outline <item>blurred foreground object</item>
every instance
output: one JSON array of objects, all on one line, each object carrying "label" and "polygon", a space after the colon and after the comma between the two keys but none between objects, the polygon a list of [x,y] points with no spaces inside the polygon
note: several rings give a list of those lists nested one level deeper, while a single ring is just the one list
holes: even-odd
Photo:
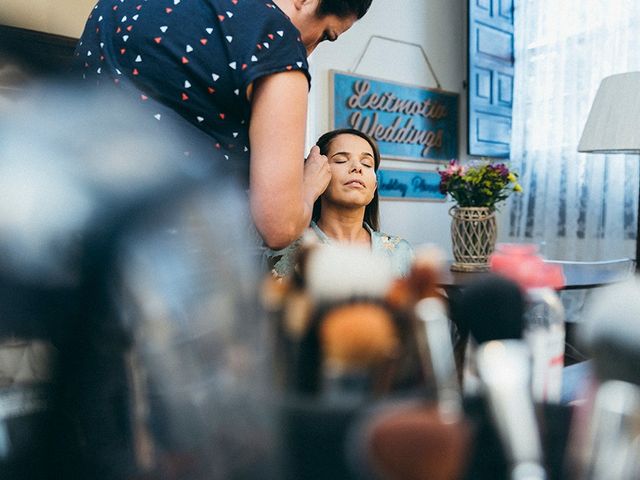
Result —
[{"label": "blurred foreground object", "polygon": [[500,275],[494,274],[489,274],[469,284],[458,296],[456,301],[452,303],[452,319],[463,333],[469,332],[463,337],[467,339],[465,348],[462,381],[465,396],[479,394],[480,380],[477,373],[476,358],[477,346],[493,340],[522,339],[524,322],[523,318],[525,305],[524,293],[516,283]]},{"label": "blurred foreground object", "polygon": [[499,244],[490,259],[491,270],[512,280],[518,284],[525,294],[524,328],[523,335],[529,346],[532,357],[531,386],[535,401],[540,401],[558,403],[561,399],[565,343],[565,314],[562,302],[554,290],[560,289],[565,284],[561,265],[545,263],[541,255],[537,254],[537,246],[533,244]]},{"label": "blurred foreground object", "polygon": [[[69,74],[77,39],[62,36],[43,32],[8,26],[8,24],[22,24],[29,22],[15,23],[9,18],[2,18],[7,12],[0,12],[0,115],[16,101],[24,90],[35,83],[55,78],[60,79]],[[30,8],[26,5],[25,10]]]},{"label": "blurred foreground object", "polygon": [[[304,245],[294,275],[279,281],[268,277],[265,299],[275,314],[274,323],[279,356],[278,375],[283,393],[282,424],[289,459],[286,479],[339,479],[362,478],[452,480],[461,476],[465,466],[464,456],[470,435],[462,410],[462,399],[458,382],[446,301],[437,289],[443,263],[443,254],[434,248],[420,248],[406,277],[395,277],[384,260],[367,249],[350,246],[311,244]],[[410,398],[409,402],[396,403],[397,398]]]},{"label": "blurred foreground object", "polygon": [[[46,90],[32,91],[0,119],[0,190],[3,198],[0,213],[0,346],[22,343],[45,353],[39,356],[42,367],[29,377],[13,374],[9,386],[0,388],[0,464],[1,478],[198,479],[276,478],[274,437],[268,392],[268,353],[261,318],[256,307],[255,261],[249,239],[248,212],[243,197],[222,166],[208,159],[207,146],[190,128],[174,124],[170,130],[162,129],[147,112],[141,112],[104,91],[99,95],[76,88],[55,88],[49,84]],[[51,375],[35,374],[50,367]]]},{"label": "blurred foreground object", "polygon": [[[303,252],[299,267],[291,278],[278,281],[269,276],[262,296],[273,313],[274,334],[278,345],[277,378],[282,395],[281,424],[287,462],[283,479],[356,479],[369,480],[446,479],[493,480],[529,478],[559,480],[570,410],[555,404],[534,404],[530,387],[531,368],[526,344],[513,338],[522,338],[524,301],[519,287],[505,278],[483,277],[487,284],[474,288],[457,309],[463,316],[477,315],[460,323],[469,328],[484,319],[492,324],[472,331],[484,344],[480,369],[484,396],[462,398],[456,376],[447,301],[437,288],[443,271],[437,252],[419,250],[407,278],[390,278],[365,251],[329,250],[310,244]],[[371,368],[373,363],[386,357],[385,368]],[[511,304],[501,310],[494,300],[498,299]],[[362,376],[362,363],[369,365]],[[479,296],[485,303],[475,303]]]},{"label": "blurred foreground object", "polygon": [[455,420],[443,417],[437,409],[416,401],[401,403],[379,410],[369,421],[361,442],[365,442],[368,447],[369,469],[376,471],[370,477],[392,480],[454,480],[461,479],[467,465],[471,436],[470,425],[460,418]]},{"label": "blurred foreground object", "polygon": [[478,370],[484,386],[490,410],[509,462],[511,480],[545,480],[547,476],[543,464],[542,446],[534,409],[534,405],[530,389],[531,370],[529,352],[525,343],[519,340],[488,341],[479,347],[477,354]]},{"label": "blurred foreground object", "polygon": [[571,459],[569,470],[575,480],[630,480],[640,478],[640,372],[637,367],[640,363],[640,281],[636,278],[630,281],[606,288],[593,295],[585,308],[585,320],[580,331],[580,339],[592,356],[597,379],[590,392],[587,403],[579,407],[572,430]]},{"label": "blurred foreground object", "polygon": [[[468,450],[471,436],[470,425],[465,418],[462,408],[462,399],[455,362],[448,315],[445,304],[426,284],[422,284],[420,291],[430,290],[431,294],[418,301],[414,308],[418,326],[416,330],[417,342],[426,383],[426,398],[409,403],[391,406],[372,417],[367,423],[359,441],[363,446],[369,467],[376,477],[392,480],[419,480],[423,479],[440,480],[454,480],[460,478],[466,467]],[[418,271],[425,268],[425,264],[419,261],[413,267],[409,278],[415,282]]]}]

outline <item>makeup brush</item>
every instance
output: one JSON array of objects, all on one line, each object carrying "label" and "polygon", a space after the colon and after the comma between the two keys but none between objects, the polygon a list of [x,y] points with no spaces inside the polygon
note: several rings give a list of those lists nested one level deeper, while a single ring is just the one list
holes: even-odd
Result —
[{"label": "makeup brush", "polygon": [[573,478],[582,480],[619,479],[627,480],[640,478],[640,398],[640,296],[640,278],[635,277],[627,281],[611,286],[594,293],[585,307],[584,319],[580,326],[578,339],[591,355],[596,378],[592,382],[584,404],[578,407],[572,425],[569,448],[568,466]]},{"label": "makeup brush", "polygon": [[476,366],[475,355],[478,346],[491,340],[522,339],[523,334],[525,301],[522,291],[515,282],[497,274],[488,273],[478,280],[469,284],[451,301],[452,320],[462,331],[471,333],[467,341],[464,361],[459,365],[463,375],[464,393],[469,394],[479,394],[481,386]]},{"label": "makeup brush", "polygon": [[350,391],[354,393],[384,393],[390,386],[390,376],[392,372],[393,362],[398,356],[400,345],[397,329],[392,316],[386,307],[370,302],[354,302],[334,307],[323,317],[319,326],[319,334],[322,359],[322,380],[324,394],[333,395],[341,392]]},{"label": "makeup brush", "polygon": [[477,350],[477,366],[489,406],[489,410],[509,463],[509,479],[514,480],[545,480],[547,475],[543,465],[543,452],[541,439],[530,389],[531,366],[528,346],[522,340],[495,340],[483,343]]},{"label": "makeup brush", "polygon": [[387,480],[454,480],[460,478],[465,468],[465,455],[470,439],[470,428],[462,413],[462,402],[453,352],[447,308],[438,288],[440,263],[433,253],[424,250],[418,255],[405,284],[410,293],[403,309],[410,309],[414,324],[414,343],[418,352],[419,363],[430,395],[428,400],[402,404],[390,408],[385,412],[374,413],[361,431],[354,436],[358,445],[354,448],[356,460],[360,467],[373,472],[373,476]]},{"label": "makeup brush", "polygon": [[464,419],[453,422],[444,421],[437,408],[416,402],[406,403],[389,407],[385,410],[376,412],[353,437],[350,451],[355,468],[368,473],[368,477],[389,480],[456,480],[461,478],[466,466],[465,460],[471,437],[469,426]]},{"label": "makeup brush", "polygon": [[455,422],[462,416],[462,399],[455,362],[449,322],[444,303],[438,298],[432,297],[420,300],[415,307],[415,314],[420,328],[416,331],[422,365],[427,387],[435,398],[436,406],[443,420],[447,422]]},{"label": "makeup brush", "polygon": [[332,309],[325,315],[320,326],[320,336],[326,363],[336,369],[365,367],[392,355],[398,346],[398,340],[392,317],[386,308],[378,304],[357,302],[339,306]]},{"label": "makeup brush", "polygon": [[383,302],[383,297],[394,277],[387,260],[365,248],[345,245],[319,245],[308,251],[303,267],[305,291],[313,303],[314,309],[312,324],[302,339],[300,345],[300,366],[296,375],[298,388],[303,392],[316,393],[325,387],[327,393],[338,394],[342,388],[345,394],[379,393],[389,388],[396,356],[401,351],[399,330],[393,313]]},{"label": "makeup brush", "polygon": [[470,427],[462,412],[462,401],[458,384],[452,346],[444,306],[437,297],[421,299],[414,308],[418,323],[422,328],[418,341],[421,345],[422,367],[433,397],[431,401],[421,401],[397,406],[372,417],[361,434],[356,436],[358,445],[355,449],[358,464],[366,470],[373,471],[375,477],[387,480],[455,480],[460,478],[465,469],[467,453],[470,440]]},{"label": "makeup brush", "polygon": [[388,303],[396,309],[411,310],[420,299],[432,297],[442,297],[442,290],[437,286],[441,277],[444,261],[444,255],[438,247],[426,245],[417,249],[415,256],[410,269],[406,277],[395,279],[387,292],[386,297]]},{"label": "makeup brush", "polygon": [[[442,273],[444,255],[438,247],[426,245],[417,249],[410,270],[405,278],[396,279],[390,288],[386,296],[386,302],[399,312],[404,320],[403,325],[405,352],[404,356],[406,360],[399,374],[404,383],[423,383],[429,388],[433,387],[433,372],[429,358],[425,324],[415,306],[425,299],[434,300],[427,303],[435,308],[445,316],[446,345],[451,345],[451,325],[448,320],[448,302],[444,292],[439,286]],[[425,312],[432,309],[420,310]]]}]

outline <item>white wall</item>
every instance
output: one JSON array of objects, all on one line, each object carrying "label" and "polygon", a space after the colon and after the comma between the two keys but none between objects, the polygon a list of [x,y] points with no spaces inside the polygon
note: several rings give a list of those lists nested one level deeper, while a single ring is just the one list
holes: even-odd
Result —
[{"label": "white wall", "polygon": [[[374,0],[370,11],[334,44],[321,45],[311,58],[313,80],[308,140],[309,144],[329,128],[329,69],[348,71],[354,68],[371,35],[379,35],[421,45],[428,56],[443,89],[459,93],[459,155],[466,159],[466,95],[462,85],[466,75],[466,9],[464,0]],[[381,228],[388,233],[402,236],[415,245],[428,242],[436,243],[450,253],[450,218],[447,212],[452,203],[398,201],[382,200],[381,205]],[[415,47],[374,39],[355,72],[363,75],[420,86],[435,87],[436,83],[430,73],[420,49]],[[383,159],[383,167],[434,170],[438,164],[420,164]]]},{"label": "white wall", "polygon": [[13,26],[77,38],[80,36],[89,13],[95,4],[97,0],[0,0],[0,23]]}]

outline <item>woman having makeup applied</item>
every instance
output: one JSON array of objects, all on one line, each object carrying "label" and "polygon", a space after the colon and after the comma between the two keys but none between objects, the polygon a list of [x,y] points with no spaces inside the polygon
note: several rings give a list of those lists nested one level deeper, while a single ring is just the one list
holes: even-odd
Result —
[{"label": "woman having makeup applied", "polygon": [[[318,139],[317,144],[321,154],[327,156],[331,172],[331,179],[325,191],[315,203],[310,228],[317,240],[324,244],[339,243],[365,246],[383,255],[390,261],[393,271],[398,275],[405,275],[409,270],[413,257],[413,250],[406,240],[379,232],[379,200],[376,175],[380,162],[380,155],[375,141],[365,134],[355,129],[338,129],[324,134]],[[291,273],[295,267],[296,252],[303,239],[299,239],[286,248],[275,251],[270,249],[267,253],[268,261],[274,275],[282,277]]]}]

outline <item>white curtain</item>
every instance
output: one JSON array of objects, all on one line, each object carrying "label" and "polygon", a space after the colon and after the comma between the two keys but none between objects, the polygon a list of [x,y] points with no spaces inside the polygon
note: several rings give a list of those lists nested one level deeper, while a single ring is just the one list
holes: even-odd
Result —
[{"label": "white curtain", "polygon": [[595,260],[634,256],[640,159],[634,155],[601,155],[578,153],[577,146],[592,102],[601,79],[611,74],[640,70],[640,0],[515,0],[515,67],[514,108],[511,165],[519,173],[524,192],[521,196],[513,195],[505,212],[508,228],[501,228],[502,241],[522,241],[540,243],[547,258],[571,260]]}]

